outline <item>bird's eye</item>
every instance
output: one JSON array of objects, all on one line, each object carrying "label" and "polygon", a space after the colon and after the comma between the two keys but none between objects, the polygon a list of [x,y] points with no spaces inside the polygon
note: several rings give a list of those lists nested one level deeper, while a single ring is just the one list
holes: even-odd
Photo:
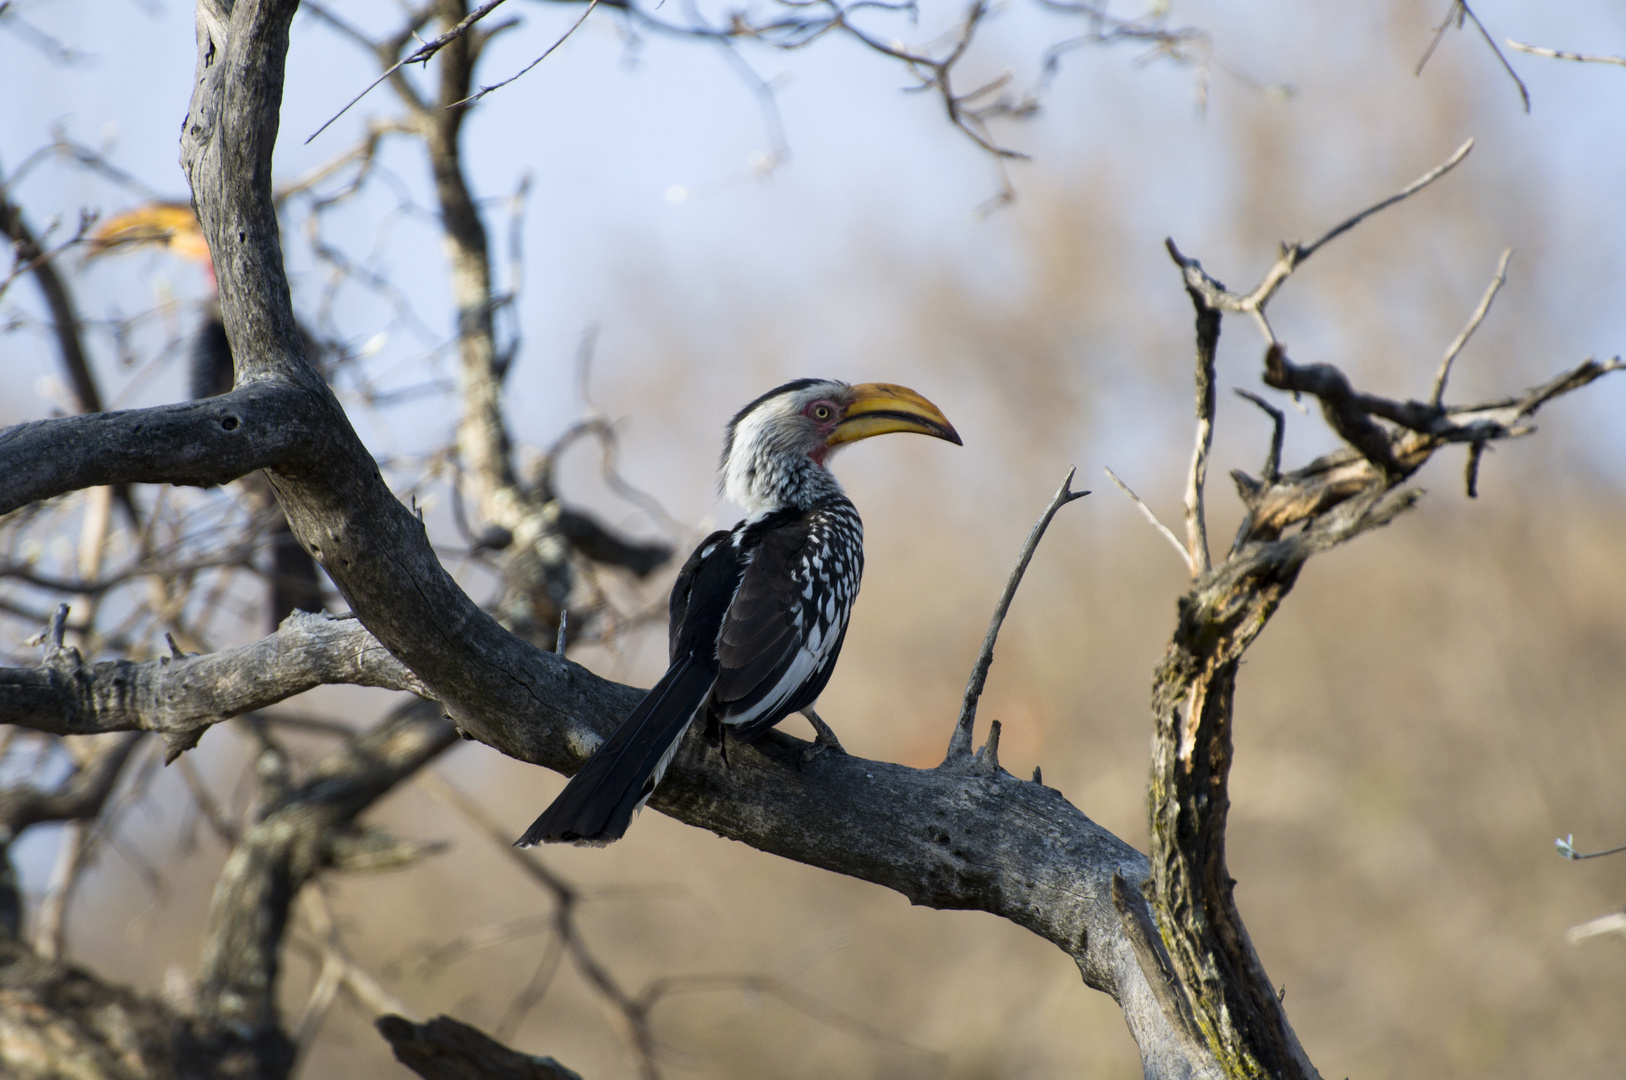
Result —
[{"label": "bird's eye", "polygon": [[814,418],[821,421],[827,420],[831,417],[832,413],[830,406],[823,404],[818,404],[813,407],[811,411]]}]

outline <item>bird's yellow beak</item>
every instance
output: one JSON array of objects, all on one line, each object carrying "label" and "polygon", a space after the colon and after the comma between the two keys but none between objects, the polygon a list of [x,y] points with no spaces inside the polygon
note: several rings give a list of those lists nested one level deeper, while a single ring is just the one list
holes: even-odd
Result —
[{"label": "bird's yellow beak", "polygon": [[89,257],[94,257],[116,249],[150,246],[161,246],[184,258],[206,263],[210,261],[210,254],[201,229],[189,205],[169,202],[154,202],[109,218],[90,236]]},{"label": "bird's yellow beak", "polygon": [[833,447],[878,435],[896,432],[916,432],[963,445],[955,429],[937,407],[913,390],[896,384],[869,383],[853,386],[854,397],[844,417],[827,438],[826,446]]}]

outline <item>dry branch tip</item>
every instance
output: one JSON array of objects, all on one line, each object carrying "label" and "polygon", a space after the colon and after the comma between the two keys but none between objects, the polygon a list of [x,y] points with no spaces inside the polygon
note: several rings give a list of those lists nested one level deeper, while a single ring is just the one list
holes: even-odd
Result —
[{"label": "dry branch tip", "polygon": [[1032,528],[996,607],[969,679],[962,706],[942,767],[962,765],[973,756],[972,745],[974,724],[977,705],[991,667],[993,650],[1001,627],[1017,589],[1036,549],[1051,521],[1060,508],[1087,495],[1089,491],[1073,491],[1070,485],[1076,474],[1076,465],[1070,470],[1045,510]]},{"label": "dry branch tip", "polygon": [[1170,529],[1161,522],[1147,504],[1109,467],[1104,466],[1103,471],[1108,477],[1131,501],[1144,517],[1175,549],[1189,572],[1193,569],[1189,553],[1186,548]]}]

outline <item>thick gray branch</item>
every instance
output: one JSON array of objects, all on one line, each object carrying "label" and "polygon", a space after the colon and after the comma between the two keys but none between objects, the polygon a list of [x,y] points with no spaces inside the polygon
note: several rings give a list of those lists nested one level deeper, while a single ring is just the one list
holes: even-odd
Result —
[{"label": "thick gray branch", "polygon": [[84,820],[97,817],[116,784],[120,773],[139,739],[139,735],[129,734],[109,741],[95,752],[54,790],[43,790],[26,783],[20,783],[0,790],[0,858],[4,857],[6,848],[26,828],[40,823]]},{"label": "thick gray branch", "polygon": [[291,903],[313,874],[334,862],[346,829],[357,815],[456,741],[456,733],[432,702],[412,702],[317,765],[302,783],[274,800],[240,838],[221,873],[213,897],[198,980],[198,1043],[188,1048],[204,1057],[217,1053],[226,1068],[241,1068],[232,1063],[246,1057],[258,1077],[285,1076],[294,1050],[280,1023],[276,996],[281,951]]},{"label": "thick gray branch", "polygon": [[171,740],[190,739],[220,720],[262,708],[322,684],[355,684],[428,694],[425,686],[356,620],[296,611],[270,636],[246,646],[208,654],[162,658],[141,662],[120,660],[86,664],[75,649],[48,642],[46,659],[36,668],[0,669],[0,722],[69,736],[114,731],[156,731]]},{"label": "thick gray branch", "polygon": [[[423,680],[463,730],[512,756],[570,773],[639,699],[639,691],[607,682],[509,635],[459,589],[435,558],[421,523],[384,487],[370,458],[302,357],[282,275],[269,175],[291,3],[237,2],[228,31],[217,7],[200,3],[200,76],[182,152],[221,280],[221,295],[240,373],[308,387],[314,407],[306,423],[330,436],[321,472],[269,471],[296,534],[325,567],[368,630]],[[1110,886],[1114,873],[1138,883],[1149,873],[1145,859],[1048,789],[1004,775],[962,777],[828,754],[802,769],[800,742],[778,735],[735,755],[727,771],[696,737],[685,746],[656,799],[658,809],[775,854],[886,885],[925,905],[988,910],[1035,930],[1074,957],[1088,982],[1121,1002],[1152,1075],[1188,1075],[1212,1064],[1186,1060],[1124,936]]]},{"label": "thick gray branch", "polygon": [[219,485],[275,463],[294,469],[313,467],[322,457],[325,431],[306,420],[313,411],[309,393],[281,384],[257,383],[208,400],[144,409],[91,414],[30,422],[0,430],[0,515],[40,500],[87,487],[125,483],[163,483],[200,486]]}]

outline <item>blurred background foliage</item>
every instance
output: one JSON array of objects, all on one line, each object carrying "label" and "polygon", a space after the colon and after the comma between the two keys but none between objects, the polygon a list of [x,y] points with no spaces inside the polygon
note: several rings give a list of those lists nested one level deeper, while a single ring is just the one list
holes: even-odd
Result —
[{"label": "blurred background foliage", "polygon": [[[629,35],[606,10],[532,74],[480,103],[464,152],[506,274],[510,196],[530,177],[517,322],[525,337],[505,404],[517,443],[543,448],[586,412],[616,421],[620,473],[665,508],[655,515],[607,487],[587,443],[564,456],[559,486],[627,531],[685,545],[735,512],[716,500],[711,471],[722,423],[761,389],[802,374],[905,382],[939,403],[965,436],[964,452],[877,443],[837,465],[868,523],[868,571],[841,667],[820,706],[851,752],[924,766],[939,760],[989,610],[1031,519],[1072,463],[1098,492],[1057,521],[1007,622],[981,713],[1004,722],[1003,764],[1023,776],[1034,767],[1093,818],[1143,848],[1149,677],[1172,625],[1184,569],[1099,472],[1108,464],[1171,521],[1190,447],[1191,308],[1161,242],[1168,235],[1231,287],[1257,282],[1283,240],[1308,237],[1418,175],[1471,135],[1477,149],[1450,178],[1334,243],[1285,287],[1271,314],[1296,360],[1335,362],[1366,390],[1417,398],[1509,245],[1510,281],[1453,374],[1451,398],[1495,397],[1626,342],[1626,71],[1509,54],[1534,97],[1531,114],[1481,39],[1454,31],[1414,77],[1444,3],[1271,3],[1181,3],[1171,17],[1211,33],[1203,63],[1180,64],[1125,48],[1068,53],[1040,116],[1000,133],[1034,160],[1011,165],[1016,202],[986,211],[998,175],[895,70],[837,40],[796,54],[741,52],[774,85],[791,156],[777,167],[756,99],[708,45]],[[1626,954],[1614,938],[1569,944],[1565,929],[1626,903],[1626,858],[1564,864],[1550,842],[1572,831],[1583,849],[1626,841],[1626,380],[1615,378],[1551,406],[1538,435],[1488,456],[1476,502],[1463,497],[1459,452],[1429,466],[1423,509],[1314,563],[1242,671],[1229,850],[1244,917],[1310,1054],[1327,1077],[1617,1077],[1625,1048]],[[1118,1011],[1047,944],[985,915],[912,910],[895,894],[755,853],[650,814],[614,849],[544,854],[587,894],[581,917],[600,955],[630,987],[661,976],[716,972],[782,977],[799,997],[719,989],[671,997],[655,1013],[669,1074],[727,1077],[1134,1077],[1139,1063]],[[478,598],[494,579],[461,549],[437,457],[454,425],[450,309],[420,147],[387,139],[367,188],[330,211],[291,199],[284,228],[297,309],[344,357],[335,386],[400,491],[415,491],[448,561]],[[38,0],[10,8],[73,55],[0,25],[0,164],[12,172],[60,131],[128,173],[131,183],[56,155],[38,160],[11,193],[39,225],[186,190],[173,160],[193,64],[185,5]],[[351,954],[412,1006],[496,1029],[548,949],[524,924],[545,899],[469,826],[411,783],[372,816],[397,834],[451,841],[446,853],[392,875],[332,877],[323,886]],[[204,830],[177,770],[145,770],[69,910],[68,955],[140,988],[185,987],[223,848]],[[181,399],[186,339],[210,286],[198,270],[156,253],[84,266],[74,279],[105,398],[118,407]],[[370,61],[310,17],[296,20],[279,157],[281,178],[305,175],[393,105],[380,90],[308,147],[303,139],[373,76]],[[567,965],[509,1039],[601,1080],[636,1074],[617,1019]],[[0,424],[63,409],[62,376],[30,286],[0,296]],[[1259,467],[1269,424],[1229,388],[1257,388],[1261,347],[1235,319],[1221,344],[1213,535],[1226,538],[1237,516],[1222,471]],[[664,636],[635,617],[663,598],[671,574],[605,584],[621,606],[571,657],[610,677],[643,684],[659,673]],[[1508,2],[1474,5],[1494,34],[1589,52],[1626,54],[1626,14],[1607,0],[1540,8]],[[562,779],[469,745],[434,767],[518,832]],[[1014,4],[991,20],[972,62],[1031,84],[1045,46],[1078,30],[1058,15]],[[360,1011],[338,1010],[316,1044],[306,1076],[399,1076]],[[579,7],[515,2],[527,25],[492,44],[481,81],[517,70],[579,15]],[[245,799],[251,741],[223,724],[192,756],[220,800]],[[213,591],[210,646],[258,637],[260,593],[239,582]],[[391,704],[384,692],[328,688],[289,707],[359,725]],[[0,651],[25,664],[42,597],[11,581]],[[59,838],[34,832],[13,852],[27,892],[43,890]],[[33,554],[72,558],[84,499],[60,505]],[[1289,409],[1285,464],[1298,465],[1330,444],[1320,421]],[[205,548],[227,493],[177,492]],[[458,935],[517,923],[500,944],[437,956]],[[315,973],[294,954],[284,1000],[297,1016]],[[928,40],[957,10],[928,3],[910,40]],[[350,17],[388,26],[392,5],[359,3]],[[336,277],[316,238],[362,271]],[[324,737],[289,735],[295,754],[316,757]],[[0,766],[31,768],[22,744]],[[578,342],[595,331],[585,380]]]}]

